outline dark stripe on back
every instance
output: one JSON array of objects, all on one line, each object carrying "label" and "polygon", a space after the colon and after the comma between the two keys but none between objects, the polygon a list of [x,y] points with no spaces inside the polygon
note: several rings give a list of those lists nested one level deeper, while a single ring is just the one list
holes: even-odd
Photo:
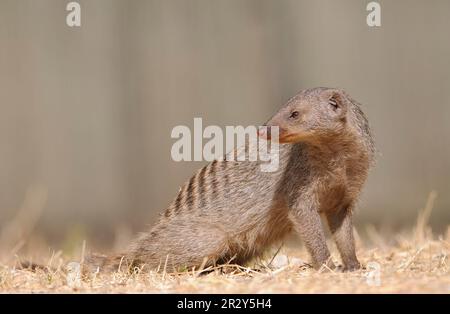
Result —
[{"label": "dark stripe on back", "polygon": [[191,177],[188,184],[186,194],[186,200],[188,205],[188,209],[191,209],[194,203],[195,196],[194,191],[194,183],[196,175],[195,177],[195,175]]},{"label": "dark stripe on back", "polygon": [[183,195],[184,190],[180,190],[175,201],[174,206],[174,210],[176,213],[180,211],[181,207],[181,203]]},{"label": "dark stripe on back", "polygon": [[210,178],[213,198],[216,198],[218,194],[218,189],[217,185],[218,185],[216,172],[217,170],[217,165],[218,161],[216,160],[214,160],[210,165],[209,173],[208,174]]},{"label": "dark stripe on back", "polygon": [[229,164],[230,163],[225,160],[221,162],[222,175],[223,175],[225,181],[225,185],[224,188],[227,189],[229,184],[229,175],[227,169]]},{"label": "dark stripe on back", "polygon": [[164,215],[165,217],[169,217],[171,213],[171,208],[173,207],[170,206],[165,210]]},{"label": "dark stripe on back", "polygon": [[200,207],[204,207],[205,205],[205,175],[207,168],[207,166],[204,166],[201,170],[198,176],[198,183],[199,195]]}]

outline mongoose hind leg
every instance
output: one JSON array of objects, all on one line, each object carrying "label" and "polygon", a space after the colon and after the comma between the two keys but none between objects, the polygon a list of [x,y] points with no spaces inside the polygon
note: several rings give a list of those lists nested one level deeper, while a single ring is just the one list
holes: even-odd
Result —
[{"label": "mongoose hind leg", "polygon": [[174,218],[170,221],[167,221],[156,226],[148,233],[142,235],[134,244],[130,252],[134,259],[140,264],[145,264],[151,269],[162,269],[166,267],[168,271],[197,268],[198,270],[200,266],[210,266],[221,260],[229,254],[229,250],[227,238],[227,234],[215,226],[202,221],[197,222],[179,218]]},{"label": "mongoose hind leg", "polygon": [[353,230],[352,216],[352,212],[351,207],[347,207],[337,211],[326,212],[326,217],[332,234],[342,259],[344,271],[353,271],[359,269],[361,266],[357,259],[355,249]]}]

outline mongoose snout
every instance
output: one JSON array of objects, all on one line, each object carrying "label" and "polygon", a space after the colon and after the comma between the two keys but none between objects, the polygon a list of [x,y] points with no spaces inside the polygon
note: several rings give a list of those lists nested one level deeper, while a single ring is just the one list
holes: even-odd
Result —
[{"label": "mongoose snout", "polygon": [[[311,256],[314,267],[318,268],[325,264],[329,267],[334,267],[327,245],[321,221],[321,214],[325,219],[338,248],[344,269],[353,270],[360,267],[355,251],[352,215],[374,157],[374,143],[367,119],[358,103],[340,89],[319,87],[302,91],[287,102],[265,125],[279,127],[279,169],[273,172],[261,172],[258,161],[215,160],[197,171],[181,188],[179,192],[150,230],[141,234],[124,253],[109,257],[93,257],[87,260],[87,269],[115,270],[119,267],[143,265],[155,270],[165,264],[172,268],[187,268],[219,264],[232,260],[236,263],[245,263],[255,257],[262,255],[267,248],[280,241],[291,232],[297,232]],[[272,140],[270,129],[266,132],[260,130],[259,136]]]}]

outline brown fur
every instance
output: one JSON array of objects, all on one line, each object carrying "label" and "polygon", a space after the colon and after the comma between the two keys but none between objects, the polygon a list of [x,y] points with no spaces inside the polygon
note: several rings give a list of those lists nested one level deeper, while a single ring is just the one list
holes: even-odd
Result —
[{"label": "brown fur", "polygon": [[88,269],[116,270],[119,266],[126,267],[145,265],[153,269],[167,265],[170,269],[184,267],[188,268],[225,262],[233,258],[236,263],[243,263],[262,254],[269,246],[281,240],[293,229],[300,235],[312,257],[314,266],[318,268],[324,263],[333,268],[319,214],[324,214],[341,255],[344,269],[351,270],[361,267],[355,253],[353,234],[352,212],[368,173],[374,154],[374,145],[367,121],[358,104],[342,90],[327,88],[315,88],[303,91],[289,101],[267,122],[267,126],[280,126],[280,166],[276,172],[260,172],[259,162],[241,161],[214,161],[201,169],[183,186],[177,196],[162,215],[159,220],[148,232],[142,233],[126,252],[113,257],[91,256],[87,261]]}]

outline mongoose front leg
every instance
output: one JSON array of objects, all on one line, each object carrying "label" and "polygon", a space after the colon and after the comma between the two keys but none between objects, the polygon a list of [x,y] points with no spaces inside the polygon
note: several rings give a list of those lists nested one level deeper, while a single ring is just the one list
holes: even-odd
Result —
[{"label": "mongoose front leg", "polygon": [[320,217],[319,213],[314,208],[308,207],[303,207],[299,209],[293,209],[290,214],[290,218],[294,226],[294,228],[304,242],[306,247],[312,258],[314,268],[319,269],[323,264],[332,269],[335,267],[335,266],[331,259],[329,251],[326,243],[326,239]]},{"label": "mongoose front leg", "polygon": [[357,259],[355,251],[354,237],[353,233],[352,212],[352,207],[348,207],[342,209],[338,211],[330,212],[326,213],[327,220],[332,234],[335,241],[338,249],[340,253],[344,267],[344,271],[351,271],[359,269],[361,266]]}]

